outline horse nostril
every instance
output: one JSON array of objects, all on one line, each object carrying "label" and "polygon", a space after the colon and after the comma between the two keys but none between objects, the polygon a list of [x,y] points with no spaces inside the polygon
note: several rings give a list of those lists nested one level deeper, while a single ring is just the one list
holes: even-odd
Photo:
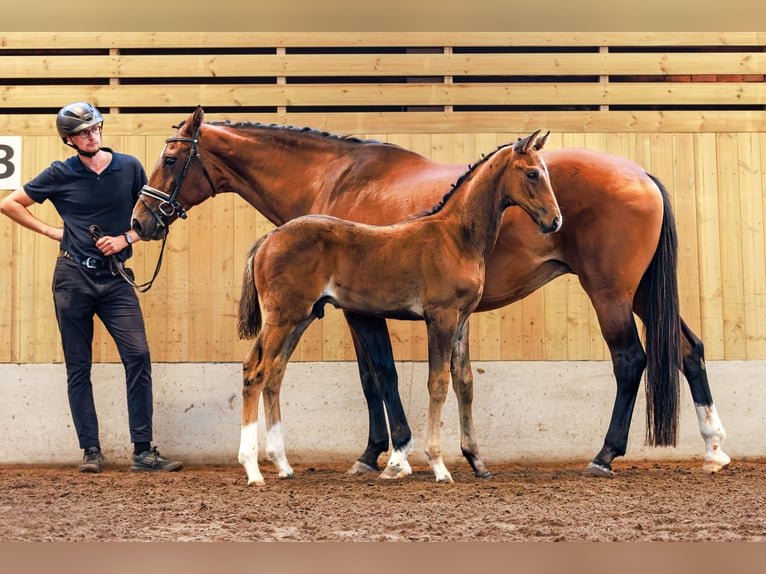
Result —
[{"label": "horse nostril", "polygon": [[131,225],[132,228],[140,237],[142,232],[142,227],[140,223],[137,219],[133,219]]}]

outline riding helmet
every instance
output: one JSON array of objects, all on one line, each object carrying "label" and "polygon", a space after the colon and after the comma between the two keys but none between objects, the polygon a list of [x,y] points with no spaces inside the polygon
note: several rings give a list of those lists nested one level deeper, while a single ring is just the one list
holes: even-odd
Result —
[{"label": "riding helmet", "polygon": [[56,121],[57,130],[63,141],[66,143],[66,138],[84,129],[103,123],[104,119],[98,109],[86,102],[76,102],[68,105],[62,108],[58,113]]}]

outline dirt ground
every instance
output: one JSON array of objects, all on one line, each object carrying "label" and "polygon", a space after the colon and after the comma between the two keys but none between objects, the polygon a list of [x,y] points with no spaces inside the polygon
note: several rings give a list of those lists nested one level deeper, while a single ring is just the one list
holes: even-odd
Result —
[{"label": "dirt ground", "polygon": [[130,473],[125,466],[107,465],[100,475],[78,474],[73,466],[0,466],[0,542],[26,541],[49,542],[96,541],[534,541],[766,541],[766,459],[736,463],[716,475],[702,474],[700,461],[666,462],[616,462],[614,479],[585,478],[580,474],[584,464],[509,465],[493,466],[493,479],[474,479],[467,464],[451,466],[455,484],[437,485],[429,468],[415,468],[412,477],[396,482],[381,481],[374,475],[350,476],[343,466],[295,465],[296,478],[280,481],[269,463],[263,465],[266,487],[247,487],[244,470],[239,466],[199,466],[168,474]]}]

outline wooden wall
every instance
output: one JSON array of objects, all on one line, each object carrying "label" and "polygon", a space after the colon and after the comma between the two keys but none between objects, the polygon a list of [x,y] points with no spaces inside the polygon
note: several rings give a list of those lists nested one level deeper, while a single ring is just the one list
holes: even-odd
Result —
[{"label": "wooden wall", "polygon": [[[52,161],[70,155],[55,135],[55,112],[68,101],[91,100],[106,116],[104,144],[140,158],[149,172],[174,124],[185,118],[197,103],[205,106],[208,119],[246,120],[312,127],[393,142],[439,160],[468,163],[498,146],[539,127],[553,131],[548,148],[583,146],[632,158],[662,180],[672,193],[680,240],[679,278],[682,314],[705,342],[708,359],[766,359],[766,247],[764,191],[766,159],[765,33],[410,34],[122,33],[99,34],[0,33],[0,135],[23,135],[22,181],[29,180]],[[191,210],[188,220],[174,223],[160,278],[142,299],[154,361],[181,362],[240,361],[249,345],[236,339],[235,320],[245,250],[271,224],[237,197],[222,195]],[[609,358],[592,310],[575,277],[561,277],[517,304],[472,317],[472,357],[477,360],[600,360]],[[0,217],[0,362],[50,362],[62,359],[49,288],[57,245]],[[354,360],[353,348],[340,312],[332,310],[308,330],[294,356],[295,361]],[[397,360],[425,360],[425,328],[419,323],[390,321]],[[132,264],[140,281],[150,278],[160,245],[140,243]],[[118,361],[111,338],[99,327],[94,350],[97,362]],[[54,222],[58,216],[49,204],[33,208],[41,218]]]}]

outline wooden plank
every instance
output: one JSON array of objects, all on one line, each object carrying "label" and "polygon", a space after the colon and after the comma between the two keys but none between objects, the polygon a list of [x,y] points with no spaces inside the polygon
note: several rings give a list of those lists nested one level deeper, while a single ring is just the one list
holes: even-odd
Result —
[{"label": "wooden plank", "polygon": [[[534,111],[514,112],[504,111],[482,112],[356,112],[334,113],[325,112],[307,113],[206,113],[206,121],[255,121],[284,125],[307,126],[341,134],[389,131],[402,134],[423,133],[488,133],[505,131],[512,125],[518,133],[533,131],[541,126],[556,131],[567,132],[668,133],[683,132],[702,133],[766,131],[766,111],[743,110],[737,111],[677,111]],[[105,114],[105,134],[160,135],[168,136],[174,132],[172,126],[185,119],[193,110],[193,106],[188,106],[188,113]],[[49,136],[55,132],[55,113],[43,114],[24,114],[0,114],[0,131],[7,134],[21,134],[27,136]]]},{"label": "wooden plank", "polygon": [[742,278],[745,334],[744,345],[747,359],[766,355],[766,253],[764,247],[764,213],[763,190],[761,186],[761,154],[759,134],[737,134],[738,166],[738,184],[740,195],[743,274]]},{"label": "wooden plank", "polygon": [[696,332],[700,332],[700,287],[698,246],[699,246],[696,198],[698,183],[695,179],[695,154],[693,134],[672,134],[673,179],[664,185],[672,190],[674,201],[674,213],[678,237],[678,268],[679,306],[681,315],[689,326]]},{"label": "wooden plank", "polygon": [[719,211],[721,230],[721,255],[722,295],[724,315],[724,359],[747,359],[745,326],[746,322],[744,305],[743,278],[741,211],[740,192],[738,178],[738,157],[737,140],[735,134],[718,134],[717,139],[717,152],[719,203]]},{"label": "wooden plank", "polygon": [[309,34],[302,32],[106,32],[102,33],[82,32],[2,32],[0,36],[0,48],[5,49],[188,48],[351,47],[386,46],[433,47],[460,46],[659,46],[760,46],[766,43],[765,34],[761,32],[550,32],[543,34],[536,32],[314,32]]},{"label": "wooden plank", "polygon": [[766,59],[761,52],[715,53],[598,53],[484,53],[470,54],[450,53],[428,54],[415,53],[397,54],[333,54],[331,59],[325,54],[215,54],[193,55],[180,54],[156,55],[83,55],[7,56],[0,59],[0,76],[10,79],[111,78],[187,78],[191,84],[194,78],[302,77],[435,76],[593,76],[734,75],[766,73]]},{"label": "wooden plank", "polygon": [[61,102],[86,100],[101,108],[120,107],[145,107],[151,109],[166,107],[193,107],[201,101],[210,106],[409,106],[543,105],[556,106],[622,105],[760,105],[766,100],[766,85],[762,83],[734,82],[730,83],[651,83],[527,83],[377,84],[326,84],[321,86],[305,84],[199,84],[105,85],[9,86],[0,93],[0,106],[10,108],[59,107]]},{"label": "wooden plank", "polygon": [[724,358],[724,344],[721,257],[721,246],[722,232],[720,224],[719,207],[718,173],[716,139],[714,134],[695,134],[695,179],[697,183],[695,194],[698,234],[697,233],[699,260],[700,329],[697,334],[705,344],[706,360],[720,360]]}]

